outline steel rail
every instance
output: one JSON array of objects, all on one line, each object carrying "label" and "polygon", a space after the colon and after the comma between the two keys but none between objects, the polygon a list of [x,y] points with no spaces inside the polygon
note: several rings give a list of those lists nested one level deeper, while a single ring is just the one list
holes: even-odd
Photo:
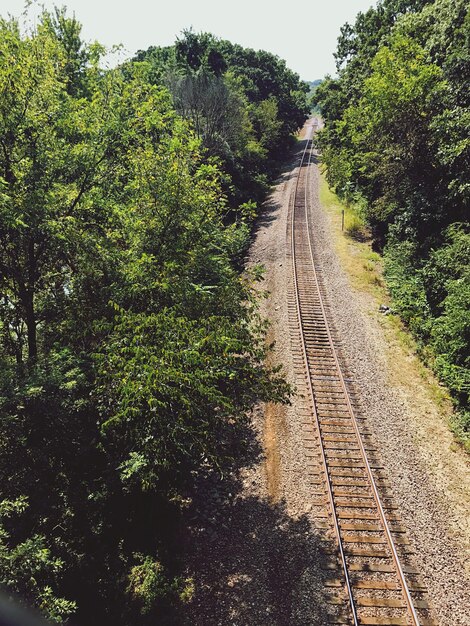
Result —
[{"label": "steel rail", "polygon": [[[307,191],[308,183],[305,189],[305,200],[304,205],[308,243],[312,265],[314,281],[316,286],[325,329],[338,376],[344,395],[361,454],[377,508],[396,570],[397,575],[412,622],[413,626],[419,626],[419,621],[391,533],[367,456],[358,425],[336,351],[328,322],[315,266],[310,231],[310,221],[308,213]],[[355,606],[344,554],[338,521],[336,514],[331,482],[327,469],[327,463],[321,435],[321,429],[316,407],[315,395],[309,374],[307,377],[308,385],[312,398],[315,418],[319,429],[322,455],[327,478],[330,502],[332,506],[335,528],[339,543],[345,578],[354,619],[354,626],[358,624]],[[298,318],[301,336],[302,351],[307,368],[309,372],[309,361],[306,349],[301,317],[296,265],[294,231],[295,201],[297,195],[300,177],[300,169],[295,189],[292,216],[292,225],[291,240],[293,260],[295,292]],[[311,139],[308,139],[301,161],[301,168],[304,161],[306,152]],[[309,158],[309,166],[311,161],[311,152]],[[307,184],[309,175],[307,170]]]},{"label": "steel rail", "polygon": [[[311,380],[310,375],[307,375],[307,384],[312,401],[312,407],[319,434],[320,447],[323,466],[324,471],[328,485],[328,494],[338,546],[346,584],[350,606],[354,622],[354,626],[359,626],[358,617],[353,595],[351,582],[347,566],[346,557],[343,547],[338,519],[335,506],[331,481],[328,471],[328,467],[324,445],[322,440],[320,422],[316,408],[315,397]],[[301,348],[307,372],[309,371],[309,364],[303,332],[300,303],[295,252],[295,230],[294,226],[295,212],[295,203],[298,191],[301,169],[304,163],[305,157],[309,144],[314,141],[310,138],[307,138],[307,142],[301,158],[298,175],[293,196],[291,220],[291,239],[292,259],[295,299],[299,326],[301,337]],[[305,204],[307,204],[307,186],[305,189]]]}]

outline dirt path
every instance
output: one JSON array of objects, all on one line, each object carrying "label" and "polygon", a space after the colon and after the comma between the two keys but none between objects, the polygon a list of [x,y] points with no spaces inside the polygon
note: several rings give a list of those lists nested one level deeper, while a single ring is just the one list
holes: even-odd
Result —
[{"label": "dirt path", "polygon": [[[193,538],[191,561],[197,570],[195,596],[188,613],[188,624],[213,625],[284,625],[303,626],[324,625],[327,621],[322,585],[320,534],[310,513],[311,489],[307,481],[307,462],[302,450],[302,399],[298,396],[290,407],[260,406],[253,416],[253,428],[260,446],[242,471],[221,481],[212,476],[205,486],[207,508],[198,521],[201,533]],[[333,246],[332,223],[318,202],[318,170],[315,174],[314,205],[315,245],[320,252],[320,264],[336,328],[341,335],[348,368],[362,390],[361,399],[370,427],[379,443],[385,470],[394,486],[395,497],[415,548],[427,556],[415,558],[428,587],[430,598],[441,626],[462,626],[470,624],[465,612],[469,604],[470,577],[465,562],[465,549],[470,543],[468,522],[470,506],[468,465],[464,454],[452,444],[452,438],[423,381],[411,366],[401,375],[400,359],[413,357],[401,354],[390,333],[385,332],[375,301],[371,296],[352,287]],[[291,276],[289,263],[286,259],[286,225],[288,202],[293,189],[296,159],[275,186],[259,222],[249,256],[249,265],[260,263],[267,268],[263,287],[270,295],[262,304],[262,312],[271,322],[270,339],[276,342],[273,360],[283,364],[287,378],[295,384],[287,310],[287,286]]]}]

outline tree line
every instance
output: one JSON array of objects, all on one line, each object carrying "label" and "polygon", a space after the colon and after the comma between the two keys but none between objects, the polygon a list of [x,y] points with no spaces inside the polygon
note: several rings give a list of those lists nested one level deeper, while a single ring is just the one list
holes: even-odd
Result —
[{"label": "tree line", "polygon": [[342,26],[335,55],[338,73],[336,78],[326,77],[314,95],[327,125],[319,138],[329,183],[343,199],[352,203],[370,226],[376,248],[383,252],[385,273],[395,308],[417,338],[420,351],[450,390],[459,414],[458,430],[467,439],[470,426],[469,396],[470,388],[470,273],[469,201],[470,197],[470,103],[468,86],[470,77],[470,10],[466,0],[381,0],[376,7],[358,15],[355,23]]},{"label": "tree line", "polygon": [[254,217],[294,132],[307,116],[306,86],[277,56],[244,48],[203,33],[186,32],[169,48],[153,47],[115,69],[102,69],[103,46],[83,43],[79,22],[58,9],[43,13],[36,26],[23,33],[16,19],[0,19],[0,475],[0,581],[10,593],[17,593],[55,623],[111,624],[134,625],[175,620],[192,593],[192,579],[184,576],[178,548],[179,521],[201,467],[227,471],[245,446],[249,411],[258,399],[287,401],[290,391],[278,369],[266,365],[265,323],[257,313],[255,290],[260,271],[240,272]]}]

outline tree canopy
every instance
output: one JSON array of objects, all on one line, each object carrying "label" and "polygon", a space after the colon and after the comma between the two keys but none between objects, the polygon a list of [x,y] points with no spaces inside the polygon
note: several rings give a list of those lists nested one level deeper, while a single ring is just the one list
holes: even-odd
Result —
[{"label": "tree canopy", "polygon": [[232,209],[248,202],[259,203],[266,193],[268,182],[276,171],[294,132],[303,125],[309,111],[307,100],[309,86],[287,67],[283,60],[268,52],[248,49],[225,40],[221,40],[208,33],[197,33],[186,29],[173,47],[161,48],[150,47],[147,51],[139,51],[135,57],[137,61],[149,63],[152,81],[165,83],[172,94],[176,110],[183,118],[191,121],[196,132],[210,155],[218,159],[223,170],[229,177],[224,186]]},{"label": "tree canopy", "polygon": [[344,198],[355,201],[362,207],[375,239],[375,245],[385,253],[385,270],[396,307],[418,338],[440,377],[448,385],[462,414],[463,429],[469,426],[468,399],[470,388],[469,319],[463,312],[469,310],[469,223],[470,121],[468,88],[470,61],[469,53],[470,15],[468,4],[464,0],[400,1],[384,0],[364,14],[359,14],[354,25],[347,24],[342,29],[336,56],[339,73],[337,79],[328,78],[318,87],[314,97],[327,123],[320,139],[329,184]]},{"label": "tree canopy", "polygon": [[[267,365],[266,324],[258,317],[255,293],[259,272],[240,272],[253,218],[280,158],[279,147],[303,121],[306,111],[304,86],[279,58],[216,40],[212,35],[187,32],[169,49],[153,48],[115,69],[103,69],[100,60],[105,48],[81,41],[80,24],[63,10],[44,12],[36,27],[23,34],[14,19],[0,19],[0,469],[0,576],[7,589],[39,607],[52,622],[64,623],[73,613],[82,624],[145,624],[169,618],[191,594],[191,581],[183,576],[175,537],[184,504],[202,467],[225,473],[244,448],[250,410],[259,399],[287,402],[290,390],[278,370]],[[247,74],[253,58],[259,59],[257,73]]]}]

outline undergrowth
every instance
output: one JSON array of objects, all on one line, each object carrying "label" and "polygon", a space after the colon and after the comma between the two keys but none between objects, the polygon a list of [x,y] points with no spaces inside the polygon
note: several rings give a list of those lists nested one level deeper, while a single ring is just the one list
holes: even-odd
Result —
[{"label": "undergrowth", "polygon": [[[331,216],[338,235],[336,243],[346,269],[351,276],[356,287],[371,294],[381,304],[388,307],[387,324],[401,345],[419,357],[421,364],[420,376],[428,382],[433,399],[442,407],[445,400],[451,398],[455,409],[449,417],[449,425],[455,436],[465,449],[470,453],[470,412],[468,408],[468,394],[470,387],[467,350],[470,325],[468,318],[468,285],[463,268],[468,250],[468,235],[458,228],[448,234],[448,244],[444,250],[430,256],[430,260],[417,271],[414,262],[415,252],[411,244],[394,242],[392,237],[382,255],[372,250],[372,239],[364,215],[362,200],[352,194],[343,201],[329,188],[324,175],[322,175],[320,189],[320,200]],[[440,384],[430,382],[427,368],[431,369],[439,379]],[[435,294],[435,302],[430,297],[431,286]],[[344,229],[341,237],[343,214],[344,218]]]}]

